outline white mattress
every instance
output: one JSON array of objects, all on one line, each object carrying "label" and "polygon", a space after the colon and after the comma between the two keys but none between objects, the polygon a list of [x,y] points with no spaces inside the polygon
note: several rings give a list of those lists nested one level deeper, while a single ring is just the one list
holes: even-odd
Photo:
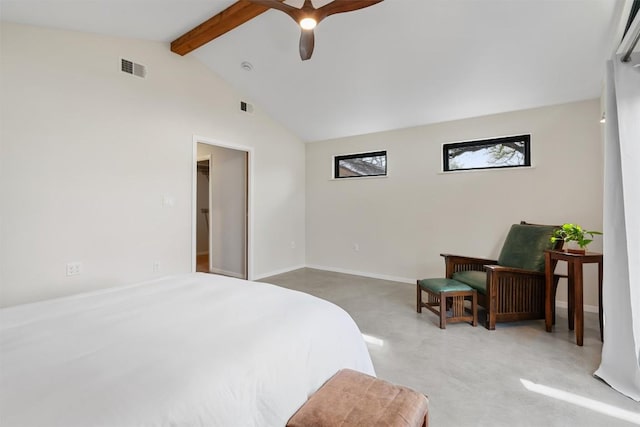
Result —
[{"label": "white mattress", "polygon": [[61,426],[68,427],[112,426],[116,427],[139,426],[283,426],[307,397],[340,368],[349,368],[373,374],[372,363],[359,330],[348,314],[333,304],[306,294],[270,285],[213,275],[196,273],[169,277],[135,285],[8,308],[0,310],[0,426]]}]

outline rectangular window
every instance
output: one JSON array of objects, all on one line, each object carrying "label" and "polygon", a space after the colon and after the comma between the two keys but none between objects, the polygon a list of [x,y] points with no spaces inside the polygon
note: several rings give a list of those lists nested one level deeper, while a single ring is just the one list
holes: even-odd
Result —
[{"label": "rectangular window", "polygon": [[523,167],[531,166],[530,145],[530,134],[466,142],[443,144],[443,171],[504,168]]},{"label": "rectangular window", "polygon": [[334,159],[334,178],[348,178],[374,176],[387,176],[387,162],[386,151],[378,151],[374,152],[335,156]]}]

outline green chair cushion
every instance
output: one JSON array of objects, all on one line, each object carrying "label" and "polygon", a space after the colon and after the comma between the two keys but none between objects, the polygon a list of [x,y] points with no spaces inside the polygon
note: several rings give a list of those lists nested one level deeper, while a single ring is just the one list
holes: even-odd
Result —
[{"label": "green chair cushion", "polygon": [[552,226],[513,224],[508,234],[498,259],[498,264],[502,266],[518,268],[540,272],[544,271],[545,261],[544,250],[553,248],[555,244],[550,241],[556,227]]},{"label": "green chair cushion", "polygon": [[486,294],[486,271],[461,271],[453,274],[453,279],[457,281],[468,285],[475,289],[482,294]]},{"label": "green chair cushion", "polygon": [[459,282],[455,280],[444,278],[430,278],[428,279],[423,279],[418,281],[419,286],[424,289],[430,291],[434,293],[446,292],[451,291],[468,291],[473,289],[465,284]]}]

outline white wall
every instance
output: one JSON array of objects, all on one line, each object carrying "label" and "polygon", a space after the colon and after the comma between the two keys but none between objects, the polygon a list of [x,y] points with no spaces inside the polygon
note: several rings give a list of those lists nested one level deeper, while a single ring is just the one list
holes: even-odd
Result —
[{"label": "white wall", "polygon": [[241,278],[245,277],[246,250],[245,245],[246,240],[245,219],[247,208],[245,199],[247,166],[246,159],[247,153],[242,151],[222,147],[199,143],[197,148],[198,156],[210,155],[211,160],[210,179],[212,184],[211,205],[211,221],[212,243],[211,247],[212,255],[212,271]]},{"label": "white wall", "polygon": [[[258,107],[252,116],[239,112],[240,95],[194,58],[176,56],[166,44],[3,23],[1,36],[0,231],[0,300],[5,306],[142,280],[158,275],[191,271],[193,134],[254,148],[254,275],[258,277],[304,264],[305,232],[304,143],[268,117]],[[146,80],[120,72],[121,56],[149,67]],[[82,275],[66,277],[65,264],[71,261],[83,262]],[[165,198],[174,202],[172,206],[162,206]],[[155,273],[152,266],[157,260],[160,268]]]},{"label": "white wall", "polygon": [[[496,257],[511,224],[524,220],[536,223],[559,224],[566,222],[576,222],[590,229],[602,230],[602,199],[603,167],[599,100],[588,101],[340,139],[307,144],[307,265],[322,268],[390,278],[414,283],[416,278],[441,277],[444,273],[444,263],[439,253]],[[520,134],[532,134],[532,168],[506,170],[441,173],[441,144],[445,143]],[[331,156],[384,149],[388,152],[388,178],[332,180]],[[594,264],[585,267],[585,304],[597,306],[596,270]],[[566,285],[561,283],[558,298],[566,302]],[[590,246],[591,250],[602,250],[599,238]]]}]

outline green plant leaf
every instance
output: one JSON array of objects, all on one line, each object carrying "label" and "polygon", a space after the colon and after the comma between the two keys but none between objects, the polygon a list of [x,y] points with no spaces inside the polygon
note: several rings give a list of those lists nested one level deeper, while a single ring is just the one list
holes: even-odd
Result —
[{"label": "green plant leaf", "polygon": [[579,246],[582,248],[586,247],[588,244],[592,242],[592,239],[585,239],[579,242]]}]

